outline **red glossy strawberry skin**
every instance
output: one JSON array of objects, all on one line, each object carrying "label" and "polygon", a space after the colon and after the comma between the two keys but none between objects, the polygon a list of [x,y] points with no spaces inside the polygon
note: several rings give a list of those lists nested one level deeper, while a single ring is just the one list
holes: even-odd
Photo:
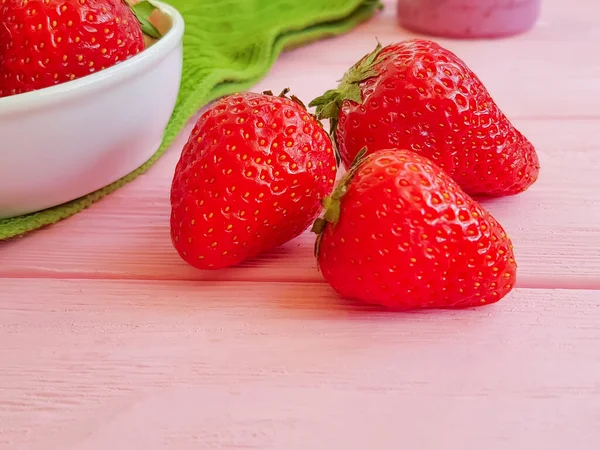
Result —
[{"label": "red glossy strawberry skin", "polygon": [[463,308],[495,303],[504,297],[514,286],[516,279],[516,266],[511,241],[499,223],[455,183],[443,170],[426,158],[408,150],[389,149],[369,154],[358,167],[341,200],[339,222],[327,225],[321,237],[318,253],[319,266],[327,282],[344,297],[396,310],[427,308]]},{"label": "red glossy strawberry skin", "polygon": [[215,103],[199,118],[184,148],[175,172],[171,193],[171,234],[173,243],[181,257],[191,265],[200,269],[217,269],[237,265],[243,261],[291,240],[307,229],[319,214],[321,200],[332,191],[337,171],[335,156],[329,136],[318,121],[301,106],[290,99],[263,94],[246,93],[229,96]]},{"label": "red glossy strawberry skin", "polygon": [[[528,139],[515,128],[496,104],[478,77],[452,52],[429,40],[413,39],[388,46],[362,59],[347,75],[338,89],[337,106],[324,111],[323,98],[314,100],[311,105],[321,105],[318,109],[319,118],[331,117],[338,122],[335,131],[339,152],[344,165],[348,167],[358,152],[365,146],[371,152],[386,148],[407,148],[428,157],[445,170],[471,195],[501,196],[517,194],[525,190],[537,180],[539,173],[539,160],[535,149]],[[360,88],[358,102],[347,98],[346,92],[352,84]],[[364,80],[356,83],[347,83],[351,78]],[[369,58],[375,60],[371,66]]]},{"label": "red glossy strawberry skin", "polygon": [[139,23],[129,6],[122,0],[8,0],[0,4],[0,98],[48,87],[86,76],[130,58],[144,49],[143,34]]}]

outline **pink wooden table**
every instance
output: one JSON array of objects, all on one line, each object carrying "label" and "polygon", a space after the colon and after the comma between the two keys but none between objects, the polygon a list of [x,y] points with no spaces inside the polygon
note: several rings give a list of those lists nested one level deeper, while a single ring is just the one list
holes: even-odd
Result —
[{"label": "pink wooden table", "polygon": [[[524,195],[486,204],[513,237],[520,266],[519,287],[501,303],[472,311],[401,314],[369,314],[343,305],[321,279],[312,256],[312,237],[308,234],[239,268],[217,272],[197,272],[180,260],[170,243],[168,225],[170,180],[186,133],[148,174],[74,218],[21,239],[0,244],[0,449],[81,450],[185,449],[370,450],[467,449],[592,450],[600,443],[600,57],[600,3],[596,0],[578,0],[569,8],[564,0],[544,0],[543,17],[534,32],[516,38],[489,42],[440,41],[463,57],[481,77],[504,110],[538,148],[543,169],[539,182]],[[356,59],[373,48],[375,35],[385,44],[409,36],[395,25],[393,8],[348,35],[285,54],[256,90],[291,88],[307,101],[331,86]]]}]

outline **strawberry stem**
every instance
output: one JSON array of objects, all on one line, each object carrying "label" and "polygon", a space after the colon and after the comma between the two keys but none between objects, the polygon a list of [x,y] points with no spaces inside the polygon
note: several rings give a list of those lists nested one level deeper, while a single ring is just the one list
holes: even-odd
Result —
[{"label": "strawberry stem", "polygon": [[143,33],[152,38],[156,39],[160,39],[162,35],[158,29],[151,23],[150,18],[152,14],[157,8],[151,3],[147,0],[144,0],[140,2],[133,5],[127,2],[130,8],[136,17],[139,23]]},{"label": "strawberry stem", "polygon": [[338,145],[336,133],[341,105],[345,100],[349,100],[359,104],[362,104],[362,96],[360,84],[363,80],[379,75],[373,66],[379,61],[380,55],[383,49],[379,41],[374,51],[366,55],[357,63],[344,75],[337,88],[326,91],[323,95],[314,99],[309,103],[308,107],[316,107],[316,116],[318,120],[329,119],[330,125],[330,135],[337,148]]},{"label": "strawberry stem", "polygon": [[[307,110],[306,105],[295,95],[288,96],[287,94],[291,91],[290,88],[285,87],[282,91],[278,96],[278,97],[283,98],[285,98],[292,101],[300,106],[305,110]],[[262,94],[270,96],[274,96],[273,91],[271,90],[266,90],[262,92]],[[317,117],[315,116],[313,115],[313,117]]]},{"label": "strawberry stem", "polygon": [[[284,88],[278,97],[283,98],[290,100],[295,103],[301,107],[312,117],[316,120],[321,128],[323,128],[322,123],[318,120],[314,114],[309,114],[306,105],[295,95],[288,96],[287,94],[291,91],[290,88]],[[270,96],[274,96],[273,90],[266,90],[261,93],[264,95]],[[339,161],[337,161],[337,162],[339,166]],[[337,153],[336,156],[337,158]]]},{"label": "strawberry stem", "polygon": [[293,95],[289,98],[293,101],[299,105],[304,109],[307,110],[306,105],[295,95]]},{"label": "strawberry stem", "polygon": [[339,221],[341,213],[341,199],[347,192],[348,186],[367,157],[366,153],[367,151],[366,147],[363,147],[356,156],[349,170],[340,180],[331,195],[326,197],[322,201],[322,205],[324,209],[324,213],[322,217],[318,218],[314,223],[311,229],[312,232],[318,235],[315,244],[314,252],[316,257],[319,253],[321,240],[326,227],[330,224],[335,226]]}]

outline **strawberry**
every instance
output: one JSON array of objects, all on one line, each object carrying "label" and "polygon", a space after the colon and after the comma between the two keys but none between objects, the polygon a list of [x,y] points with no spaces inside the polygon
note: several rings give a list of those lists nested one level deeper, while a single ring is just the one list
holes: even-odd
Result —
[{"label": "strawberry", "polygon": [[144,49],[144,31],[155,36],[158,32],[146,19],[153,9],[147,1],[132,7],[123,0],[5,0],[0,3],[0,98],[48,87],[86,76],[130,58]]},{"label": "strawberry", "polygon": [[310,115],[296,97],[288,98],[285,90],[279,97],[269,93],[245,93],[228,96],[213,104],[198,120],[183,150],[175,171],[171,192],[171,234],[173,245],[184,260],[198,269],[216,269],[232,266],[291,240],[307,229],[320,213],[320,201],[333,190],[337,169],[332,143],[320,122]]},{"label": "strawberry", "polygon": [[355,164],[337,186],[332,195],[324,200],[325,216],[316,221],[313,230],[319,234],[316,247],[319,267],[327,282],[344,297],[397,310],[424,308],[461,308],[494,303],[504,297],[515,286],[516,268],[511,241],[499,223],[485,210],[462,190],[446,172],[430,160],[410,150],[385,149],[363,156],[359,153]]},{"label": "strawberry", "polygon": [[414,39],[383,47],[378,45],[374,52],[364,57],[347,72],[338,87],[313,100],[308,106],[317,106],[316,112],[319,119],[329,119],[341,159],[347,169],[361,148],[366,147],[369,153],[386,148],[406,148],[428,157],[450,174],[466,192],[472,195],[500,196],[517,194],[525,190],[537,180],[539,171],[539,161],[534,147],[510,122],[498,107],[480,80],[456,55],[432,41]]}]

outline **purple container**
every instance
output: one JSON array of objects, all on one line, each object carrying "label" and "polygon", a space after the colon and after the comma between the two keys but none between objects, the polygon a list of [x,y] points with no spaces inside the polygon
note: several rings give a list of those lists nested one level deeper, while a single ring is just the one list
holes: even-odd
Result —
[{"label": "purple container", "polygon": [[467,39],[471,38],[494,38],[510,36],[522,33],[532,28],[539,17],[541,0],[397,0],[397,12],[400,25],[411,31],[435,36]]}]

